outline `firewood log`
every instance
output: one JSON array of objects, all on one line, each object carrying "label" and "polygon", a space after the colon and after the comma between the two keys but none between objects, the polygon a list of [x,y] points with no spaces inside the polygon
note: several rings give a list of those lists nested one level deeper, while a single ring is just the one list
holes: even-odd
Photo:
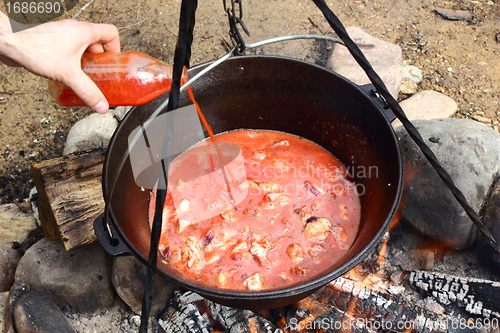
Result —
[{"label": "firewood log", "polygon": [[433,297],[441,304],[447,306],[453,304],[464,309],[469,313],[476,315],[480,315],[486,318],[500,318],[500,282],[481,279],[460,277],[442,273],[421,271],[408,272],[408,280],[411,286],[429,296]]},{"label": "firewood log", "polygon": [[[479,332],[476,328],[460,322],[455,318],[443,313],[438,313],[428,310],[408,301],[402,293],[382,289],[377,286],[368,286],[363,283],[340,277],[314,294],[295,305],[295,311],[289,312],[286,320],[288,327],[302,327],[302,330],[289,331],[302,333],[317,332],[335,332],[365,333],[387,332],[422,333],[439,332],[467,333]],[[320,313],[321,308],[325,309],[324,313]]]},{"label": "firewood log", "polygon": [[78,152],[65,156],[32,164],[32,172],[39,199],[38,208],[43,231],[45,236],[52,239],[60,239],[63,243],[66,250],[94,242],[96,238],[93,228],[94,221],[104,210],[104,201],[102,195],[101,183],[102,169],[105,153],[105,149],[95,149],[97,150]]}]

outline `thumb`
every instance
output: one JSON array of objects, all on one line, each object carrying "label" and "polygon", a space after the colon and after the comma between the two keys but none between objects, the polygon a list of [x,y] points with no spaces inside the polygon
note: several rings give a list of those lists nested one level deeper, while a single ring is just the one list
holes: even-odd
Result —
[{"label": "thumb", "polygon": [[105,113],[109,110],[109,105],[104,95],[93,81],[82,71],[78,71],[71,76],[71,79],[64,83],[72,89],[75,94],[80,98],[82,102],[91,108],[98,113]]}]

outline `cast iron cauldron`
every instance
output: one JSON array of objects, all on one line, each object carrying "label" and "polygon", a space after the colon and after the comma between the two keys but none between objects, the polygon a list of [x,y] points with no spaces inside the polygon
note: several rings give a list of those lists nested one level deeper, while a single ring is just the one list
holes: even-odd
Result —
[{"label": "cast iron cauldron", "polygon": [[[301,136],[313,141],[329,150],[349,168],[360,189],[365,189],[361,197],[362,217],[359,233],[352,247],[340,261],[332,263],[330,268],[321,275],[312,277],[306,282],[283,289],[255,292],[226,290],[196,283],[162,262],[159,255],[158,266],[159,274],[183,288],[194,291],[221,304],[240,308],[255,309],[273,308],[289,304],[307,296],[356,265],[376,246],[390,225],[400,200],[402,184],[402,164],[396,137],[386,116],[373,97],[348,80],[322,67],[290,58],[263,56],[243,56],[231,58],[218,66],[193,84],[194,93],[208,121],[215,133],[242,128],[278,130]],[[113,255],[131,253],[146,264],[149,251],[150,237],[148,217],[149,191],[143,191],[135,183],[130,162],[127,160],[118,177],[117,184],[111,199],[109,220],[113,238],[109,234],[101,219],[96,221],[95,228],[102,245]],[[109,145],[103,172],[103,190],[105,199],[111,187],[111,183],[128,144],[128,137],[131,131],[140,126],[167,96],[163,95],[150,103],[133,108],[118,127]],[[182,94],[180,107],[190,104],[186,94]],[[208,65],[204,64],[190,69],[190,76]]]}]

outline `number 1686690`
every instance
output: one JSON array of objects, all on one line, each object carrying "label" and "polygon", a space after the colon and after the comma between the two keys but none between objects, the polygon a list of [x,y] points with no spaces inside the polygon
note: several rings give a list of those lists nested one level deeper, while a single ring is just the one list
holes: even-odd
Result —
[{"label": "number 1686690", "polygon": [[61,2],[49,2],[51,1],[43,2],[34,2],[36,1],[28,2],[6,2],[6,7],[8,14],[44,14],[57,13],[61,12]]}]

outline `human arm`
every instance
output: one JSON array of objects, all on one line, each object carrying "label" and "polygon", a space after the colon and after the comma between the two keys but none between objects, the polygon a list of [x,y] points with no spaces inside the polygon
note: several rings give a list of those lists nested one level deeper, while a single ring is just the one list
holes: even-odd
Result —
[{"label": "human arm", "polygon": [[81,69],[81,57],[84,52],[120,52],[120,43],[118,31],[114,25],[106,24],[97,24],[73,20],[54,21],[35,26],[12,34],[9,18],[0,11],[0,61],[10,66],[23,67],[33,73],[62,83],[72,89],[79,98],[96,112],[103,113],[108,110],[109,105],[104,96],[97,86]]}]

